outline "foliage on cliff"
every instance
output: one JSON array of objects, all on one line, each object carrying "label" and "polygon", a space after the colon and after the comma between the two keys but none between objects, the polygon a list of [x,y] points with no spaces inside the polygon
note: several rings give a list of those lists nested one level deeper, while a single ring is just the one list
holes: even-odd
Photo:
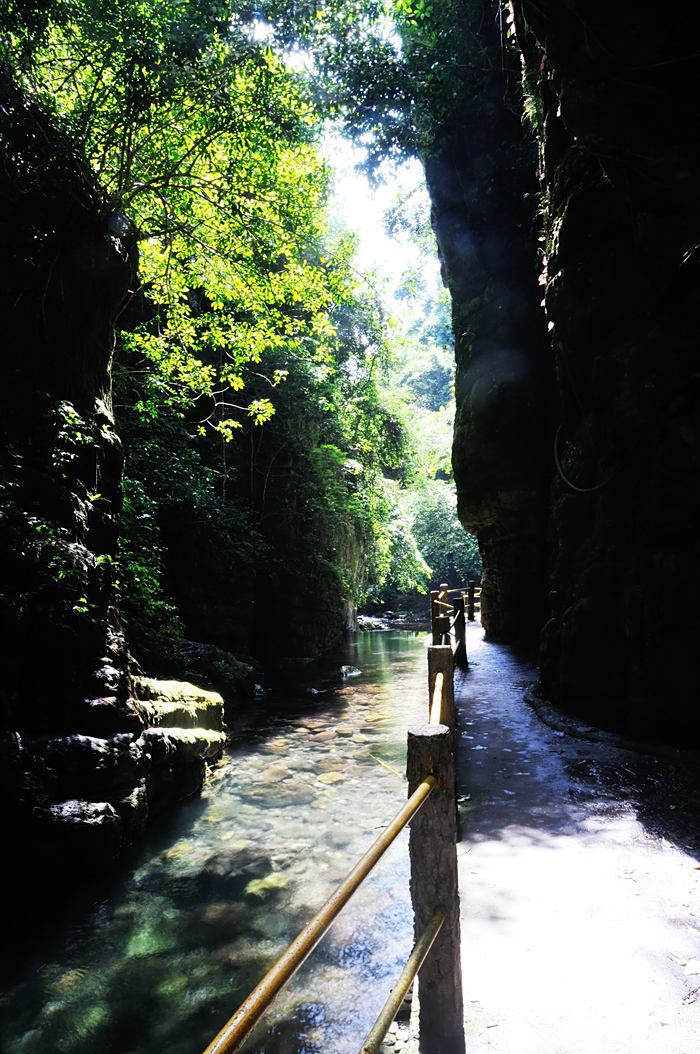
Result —
[{"label": "foliage on cliff", "polygon": [[[347,134],[361,142],[368,155],[367,166],[372,171],[388,160],[400,160],[409,155],[427,157],[436,150],[462,107],[479,98],[485,74],[500,70],[509,59],[503,6],[490,0],[324,0],[320,3],[287,4],[286,0],[258,0],[241,5],[247,18],[264,19],[270,38],[282,47],[306,50],[314,94],[325,110],[341,122]],[[502,41],[500,55],[484,45],[481,30],[486,21],[495,22]]]},{"label": "foliage on cliff", "polygon": [[326,358],[333,332],[328,309],[349,294],[343,247],[338,245],[339,267],[323,258],[320,243],[327,174],[311,139],[318,122],[303,84],[270,49],[256,45],[244,27],[231,23],[224,4],[165,4],[158,0],[70,0],[56,5],[41,3],[22,33],[20,20],[5,40],[21,63],[18,73],[21,82],[65,130],[110,197],[110,231],[118,236],[135,229],[140,255],[135,324],[124,338],[125,349],[148,364],[149,380],[142,388],[141,410],[153,418],[164,404],[179,407],[209,399],[229,412],[202,419],[225,434],[240,426],[241,411],[261,422],[274,412],[269,397],[230,396],[244,388],[241,369],[272,348]]},{"label": "foliage on cliff", "polygon": [[[430,56],[444,45],[432,6],[341,4],[289,11],[287,5],[145,0],[11,0],[0,15],[0,60],[49,116],[104,190],[103,218],[112,239],[138,246],[138,273],[119,321],[115,374],[118,427],[125,440],[127,462],[120,570],[123,611],[129,619],[165,633],[179,630],[179,580],[172,523],[188,522],[196,542],[217,554],[218,569],[232,589],[251,589],[256,581],[282,580],[291,566],[328,598],[361,601],[370,590],[424,588],[428,570],[413,537],[405,496],[405,483],[421,474],[405,421],[418,418],[427,436],[450,397],[449,373],[438,355],[389,375],[385,319],[352,268],[353,238],[327,229],[328,170],[316,142],[329,113],[373,134],[369,155],[397,156],[417,142],[416,89],[433,94]],[[427,440],[428,476],[450,474],[441,441]],[[387,17],[398,19],[405,42],[400,46]]]},{"label": "foliage on cliff", "polygon": [[[275,389],[275,414],[263,427],[246,420],[231,442],[212,432],[203,434],[167,409],[149,423],[134,410],[140,377],[121,367],[117,372],[118,413],[127,451],[127,471],[135,476],[127,490],[125,555],[140,552],[142,561],[130,564],[123,606],[132,622],[150,611],[157,629],[168,612],[167,587],[177,596],[192,586],[173,563],[183,530],[189,530],[189,546],[203,546],[216,551],[216,566],[210,568],[209,592],[212,604],[222,581],[231,593],[248,595],[267,589],[282,602],[309,587],[307,610],[317,622],[319,608],[338,609],[340,599],[362,603],[370,584],[378,589],[391,574],[400,573],[409,589],[423,586],[426,569],[413,544],[397,558],[397,495],[412,464],[404,406],[384,389],[388,353],[380,308],[370,297],[360,296],[333,315],[337,334],[333,357],[324,363],[275,349],[263,355],[260,367],[245,374],[252,395],[269,390],[269,373],[284,370],[287,379]],[[151,603],[144,605],[131,585],[134,572],[140,581],[155,585]]]}]

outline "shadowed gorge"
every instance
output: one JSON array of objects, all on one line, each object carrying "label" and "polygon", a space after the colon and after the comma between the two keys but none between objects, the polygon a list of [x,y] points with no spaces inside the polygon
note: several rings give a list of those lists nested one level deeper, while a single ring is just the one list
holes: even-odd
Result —
[{"label": "shadowed gorge", "polygon": [[[21,1025],[9,1028],[12,1054],[28,1054],[45,1042],[71,1054],[132,1049],[135,992],[182,1009],[184,1025],[151,1023],[142,1051],[202,1043],[229,1004],[230,974],[238,997],[302,919],[316,893],[338,876],[353,816],[373,831],[403,777],[403,726],[420,711],[414,692],[427,626],[438,649],[478,594],[456,740],[457,780],[485,876],[499,852],[524,846],[509,818],[519,782],[533,776],[518,822],[531,813],[530,889],[537,886],[538,848],[556,849],[562,875],[597,835],[595,811],[609,800],[625,819],[625,846],[660,841],[659,875],[682,865],[684,891],[696,874],[697,755],[700,725],[693,661],[700,590],[700,420],[696,309],[700,240],[697,45],[685,19],[659,4],[595,10],[581,0],[324,0],[321,4],[267,0],[8,0],[0,13],[0,313],[5,333],[0,364],[0,780],[9,858],[2,915],[16,973],[51,921],[54,949],[21,994]],[[321,959],[326,1003],[289,996],[254,1053],[349,1050],[356,1021],[333,990],[348,963],[358,985],[385,978],[404,952],[407,871],[402,857],[380,887],[380,937],[358,928]],[[83,962],[64,951],[63,909],[112,994],[102,997]],[[617,882],[618,828],[606,813],[610,858],[600,856],[601,904]],[[108,922],[114,943],[101,949],[86,930]],[[687,1006],[700,955],[686,945]],[[123,1014],[113,1035],[111,998]],[[189,965],[170,969],[175,947]]]}]

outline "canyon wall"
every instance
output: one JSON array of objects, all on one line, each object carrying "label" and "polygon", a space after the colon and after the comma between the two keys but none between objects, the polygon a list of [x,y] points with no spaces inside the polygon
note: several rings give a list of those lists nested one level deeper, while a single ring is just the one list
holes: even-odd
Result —
[{"label": "canyon wall", "polygon": [[123,458],[112,415],[110,374],[115,320],[134,277],[135,246],[127,219],[114,211],[60,132],[10,81],[0,76],[0,225],[5,236],[0,264],[0,311],[4,332],[0,380],[0,640],[4,689],[0,697],[0,767],[7,847],[12,864],[5,876],[14,886],[14,898],[4,901],[16,921],[22,895],[35,888],[30,875],[49,873],[56,889],[69,872],[86,874],[103,867],[139,834],[151,813],[201,787],[206,760],[222,752],[221,699],[187,691],[171,715],[192,727],[186,732],[167,731],[166,689],[134,681],[116,600],[117,550]]},{"label": "canyon wall", "polygon": [[525,64],[526,104],[538,129],[545,247],[541,278],[557,380],[557,426],[552,455],[555,470],[550,531],[550,607],[542,641],[542,685],[551,699],[601,722],[642,734],[698,735],[700,725],[692,667],[699,579],[699,434],[696,306],[700,236],[698,111],[694,46],[682,19],[656,5],[591,10],[590,4],[522,1],[513,5]]},{"label": "canyon wall", "polygon": [[489,639],[536,643],[544,615],[545,539],[549,479],[550,418],[552,371],[538,284],[535,221],[537,187],[535,138],[523,125],[520,98],[520,67],[514,51],[503,52],[494,5],[487,0],[471,5],[471,20],[480,48],[463,59],[477,69],[474,86],[435,138],[437,147],[424,161],[432,205],[432,219],[443,267],[443,278],[451,294],[456,363],[456,411],[453,456],[459,515],[464,527],[478,536],[483,563],[483,620]]},{"label": "canyon wall", "polygon": [[[518,0],[510,6],[508,42],[497,4],[473,3],[462,17],[472,19],[481,40],[483,75],[475,90],[458,104],[426,164],[435,229],[454,308],[457,409],[453,456],[462,523],[477,532],[484,559],[484,621],[487,637],[514,642],[540,639],[541,689],[554,703],[608,727],[681,741],[700,732],[692,669],[699,581],[699,432],[696,309],[700,237],[698,109],[692,38],[682,20],[655,5],[593,11],[584,3]],[[521,51],[520,72],[513,67],[513,36]],[[515,80],[522,75],[523,96],[518,101]]]}]

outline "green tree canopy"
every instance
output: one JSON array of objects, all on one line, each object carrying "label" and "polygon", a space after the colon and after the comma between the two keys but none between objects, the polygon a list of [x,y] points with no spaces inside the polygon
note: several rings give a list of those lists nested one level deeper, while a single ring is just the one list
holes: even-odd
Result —
[{"label": "green tree canopy", "polygon": [[[324,213],[328,173],[312,140],[320,122],[305,86],[278,54],[257,41],[241,18],[233,18],[228,3],[167,3],[162,0],[65,0],[35,4],[23,20],[14,4],[4,14],[3,58],[14,65],[20,83],[60,122],[93,169],[106,192],[105,221],[114,237],[135,237],[139,248],[138,283],[131,311],[121,319],[129,328],[122,341],[136,368],[148,368],[149,384],[142,387],[140,411],[153,417],[163,405],[187,407],[202,399],[202,419],[229,436],[244,411],[260,423],[274,411],[268,396],[246,400],[241,368],[279,347],[322,361],[327,357],[335,335],[329,309],[352,294],[345,247],[338,245],[333,260],[323,253]],[[211,402],[230,412],[211,414]]]},{"label": "green tree canopy", "polygon": [[[236,3],[220,0],[10,0],[0,15],[0,60],[13,70],[19,85],[48,111],[104,187],[103,220],[116,242],[139,248],[132,300],[121,314],[117,364],[118,401],[130,453],[122,569],[134,597],[164,624],[176,618],[159,585],[166,560],[158,533],[158,511],[186,490],[204,515],[246,525],[282,559],[292,551],[335,581],[343,595],[361,600],[368,588],[423,589],[428,571],[406,514],[405,485],[422,477],[448,477],[451,373],[446,305],[426,292],[419,273],[405,275],[403,295],[420,306],[398,344],[388,347],[386,314],[352,269],[353,238],[343,231],[330,234],[325,213],[330,175],[316,144],[323,118],[337,116],[364,141],[370,161],[429,150],[431,136],[467,77],[461,40],[446,39],[439,10],[427,0],[330,0],[324,4]],[[389,227],[407,229],[426,249],[431,237],[420,200],[410,194],[391,211]],[[238,434],[242,441],[226,451],[226,442]]]}]

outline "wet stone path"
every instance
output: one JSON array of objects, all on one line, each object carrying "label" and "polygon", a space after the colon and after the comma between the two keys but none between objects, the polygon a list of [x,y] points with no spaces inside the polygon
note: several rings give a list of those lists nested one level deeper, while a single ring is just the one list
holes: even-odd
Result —
[{"label": "wet stone path", "polygon": [[536,672],[505,647],[482,642],[478,626],[469,626],[470,670],[459,679],[460,740],[458,749],[461,831],[459,856],[467,1049],[474,1054],[694,1054],[700,1049],[700,757],[667,750],[656,754],[621,748],[615,739],[544,711],[544,721],[522,698]]}]

